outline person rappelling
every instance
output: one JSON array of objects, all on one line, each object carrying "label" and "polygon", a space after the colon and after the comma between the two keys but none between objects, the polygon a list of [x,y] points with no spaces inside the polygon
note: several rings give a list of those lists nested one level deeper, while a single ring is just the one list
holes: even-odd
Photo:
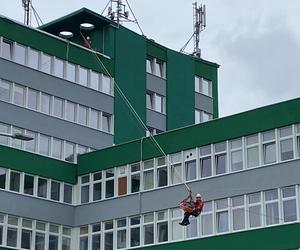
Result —
[{"label": "person rappelling", "polygon": [[202,211],[202,210],[204,206],[204,202],[202,199],[201,195],[198,193],[196,195],[196,199],[194,202],[192,195],[192,193],[189,189],[189,195],[184,200],[180,202],[180,208],[184,210],[184,216],[183,220],[179,224],[183,226],[186,226],[190,224],[189,219],[190,216],[198,217]]}]

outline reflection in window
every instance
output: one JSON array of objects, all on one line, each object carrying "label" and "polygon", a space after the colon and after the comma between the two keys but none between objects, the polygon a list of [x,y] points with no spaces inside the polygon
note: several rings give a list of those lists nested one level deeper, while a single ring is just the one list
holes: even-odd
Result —
[{"label": "reflection in window", "polygon": [[279,213],[278,198],[278,194],[277,189],[273,189],[275,190],[269,190],[264,192],[265,196],[265,208],[266,214],[265,218],[266,222],[266,225],[278,224],[279,222]]},{"label": "reflection in window", "polygon": [[30,141],[26,141],[25,144],[25,149],[28,151],[32,152],[36,152],[37,150],[37,133],[27,130],[26,133],[26,135],[34,139]]},{"label": "reflection in window", "polygon": [[109,127],[111,127],[110,122],[111,124],[111,116],[108,114],[103,114],[102,119],[102,130],[109,133],[111,132],[111,128]]},{"label": "reflection in window", "polygon": [[88,70],[84,68],[80,67],[79,68],[79,79],[78,83],[84,86],[87,86],[88,78]]},{"label": "reflection in window", "polygon": [[41,58],[41,71],[49,74],[51,73],[51,56],[50,56],[46,54],[42,53]]},{"label": "reflection in window", "polygon": [[60,159],[62,159],[62,153],[63,145],[63,141],[59,139],[53,138],[52,154],[52,157]]},{"label": "reflection in window", "polygon": [[28,89],[28,95],[27,102],[28,102],[27,104],[28,108],[35,110],[39,109],[38,108],[38,99],[39,95],[38,91],[32,90],[33,89]]},{"label": "reflection in window", "polygon": [[272,163],[276,161],[276,149],[275,142],[271,142],[263,145],[263,150],[264,164],[267,164]]},{"label": "reflection in window", "polygon": [[217,175],[221,174],[226,173],[226,154],[220,154],[215,156],[216,171],[216,175]]},{"label": "reflection in window", "polygon": [[58,77],[63,78],[63,74],[64,62],[63,60],[56,58],[54,58],[54,75]]},{"label": "reflection in window", "polygon": [[78,123],[83,125],[87,125],[87,115],[88,109],[86,107],[79,105],[78,114]]},{"label": "reflection in window", "polygon": [[75,156],[75,145],[71,143],[67,142],[65,144],[65,160],[70,162],[74,162]]},{"label": "reflection in window", "polygon": [[55,97],[54,96],[53,115],[58,117],[63,118],[63,100],[59,98]]},{"label": "reflection in window", "polygon": [[14,97],[13,101],[15,105],[16,104],[22,106],[24,106],[25,92],[25,88],[15,84],[13,93]]},{"label": "reflection in window", "polygon": [[[10,126],[2,123],[0,123],[0,132],[3,133],[10,133]],[[8,145],[9,139],[8,137],[4,136],[0,136],[0,144],[7,145]]]},{"label": "reflection in window", "polygon": [[280,156],[282,161],[293,159],[294,155],[293,154],[293,139],[291,138],[292,139],[281,140],[280,143]]},{"label": "reflection in window", "polygon": [[50,137],[41,134],[40,136],[39,145],[39,153],[43,155],[49,155],[50,147]]},{"label": "reflection in window", "polygon": [[107,94],[111,94],[111,78],[108,77],[104,75],[102,77],[102,92]]},{"label": "reflection in window", "polygon": [[42,93],[41,96],[41,112],[48,114],[50,114],[50,109],[51,103],[50,105],[51,97],[49,95]]},{"label": "reflection in window", "polygon": [[25,60],[26,48],[24,46],[17,44],[15,46],[15,62],[19,63],[20,64],[25,65]]},{"label": "reflection in window", "polygon": [[38,69],[39,56],[39,52],[33,49],[29,48],[28,53],[28,66],[34,69]]},{"label": "reflection in window", "polygon": [[67,101],[66,106],[66,119],[69,121],[75,122],[75,121],[76,105],[73,103],[69,101]]},{"label": "reflection in window", "polygon": [[76,77],[76,66],[74,64],[67,62],[66,63],[66,79],[72,82],[75,82],[76,78],[75,75]]},{"label": "reflection in window", "polygon": [[12,84],[9,82],[2,80],[0,80],[0,100],[6,101],[8,102],[10,101],[11,91]]},{"label": "reflection in window", "polygon": [[191,160],[193,161],[185,162],[185,169],[186,179],[187,181],[196,179],[196,160]]},{"label": "reflection in window", "polygon": [[99,74],[93,71],[91,71],[90,78],[90,86],[92,89],[99,90]]},{"label": "reflection in window", "polygon": [[297,219],[297,212],[296,195],[296,191],[295,186],[288,186],[290,187],[286,187],[282,188],[283,207],[283,212],[284,222],[289,222],[296,221]]},{"label": "reflection in window", "polygon": [[3,38],[2,47],[2,57],[6,59],[11,60],[12,56],[12,51],[13,43],[11,41],[4,39]]}]

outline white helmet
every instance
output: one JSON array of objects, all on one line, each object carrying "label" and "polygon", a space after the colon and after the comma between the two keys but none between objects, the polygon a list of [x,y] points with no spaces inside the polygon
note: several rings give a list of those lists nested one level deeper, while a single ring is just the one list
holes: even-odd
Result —
[{"label": "white helmet", "polygon": [[196,195],[196,198],[201,198],[201,196],[198,192]]}]

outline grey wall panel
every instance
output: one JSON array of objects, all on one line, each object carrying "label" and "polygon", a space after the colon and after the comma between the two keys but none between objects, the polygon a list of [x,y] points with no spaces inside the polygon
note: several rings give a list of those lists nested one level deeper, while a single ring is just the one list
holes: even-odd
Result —
[{"label": "grey wall panel", "polygon": [[153,92],[157,93],[163,96],[166,96],[166,80],[152,74],[147,73],[147,90],[149,90]]},{"label": "grey wall panel", "polygon": [[166,131],[166,115],[156,112],[152,110],[147,109],[147,126],[158,129],[162,131]]},{"label": "grey wall panel", "polygon": [[27,196],[0,190],[0,212],[23,217],[45,221],[55,223],[61,224],[69,226],[73,226],[74,211],[74,207],[66,204],[62,204],[41,199]]},{"label": "grey wall panel", "polygon": [[34,70],[28,67],[11,62],[4,59],[0,58],[0,78],[2,78],[19,84],[24,85],[43,92],[63,98],[74,102],[94,108],[108,113],[113,114],[113,108],[114,98],[110,96],[79,85],[56,77],[50,75],[45,73]]},{"label": "grey wall panel", "polygon": [[109,146],[112,146],[113,142],[113,135],[112,135],[99,131],[73,123],[57,118],[24,108],[8,103],[0,101],[0,122],[6,123],[31,130],[42,133],[62,139],[99,149]]},{"label": "grey wall panel", "polygon": [[213,99],[207,96],[203,95],[199,93],[195,93],[195,108],[198,109],[202,110],[211,114],[213,114]]}]

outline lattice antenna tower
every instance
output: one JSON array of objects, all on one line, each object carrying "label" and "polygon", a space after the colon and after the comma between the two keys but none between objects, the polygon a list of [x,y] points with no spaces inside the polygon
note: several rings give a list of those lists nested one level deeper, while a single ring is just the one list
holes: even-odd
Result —
[{"label": "lattice antenna tower", "polygon": [[206,6],[201,4],[198,8],[197,3],[196,1],[194,4],[193,2],[193,13],[194,27],[194,31],[193,35],[194,37],[194,48],[193,55],[200,58],[201,57],[200,38],[200,33],[205,30],[206,26]]},{"label": "lattice antenna tower", "polygon": [[32,13],[31,8],[32,4],[32,0],[22,0],[22,5],[24,9],[24,24],[27,25],[31,25],[31,15]]}]

